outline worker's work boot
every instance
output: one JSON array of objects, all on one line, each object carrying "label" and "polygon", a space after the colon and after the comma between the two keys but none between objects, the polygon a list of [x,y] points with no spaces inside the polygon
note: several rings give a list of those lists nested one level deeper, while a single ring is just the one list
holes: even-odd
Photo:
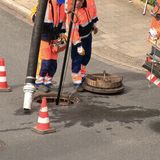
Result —
[{"label": "worker's work boot", "polygon": [[48,89],[50,91],[54,90],[55,87],[54,86],[52,82],[52,77],[46,76],[45,79],[44,84]]},{"label": "worker's work boot", "polygon": [[46,76],[44,80],[44,85],[48,86],[48,85],[52,84],[52,77]]},{"label": "worker's work boot", "polygon": [[74,87],[77,92],[83,92],[84,91],[84,87],[83,89],[82,84],[74,84]]},{"label": "worker's work boot", "polygon": [[45,92],[45,93],[49,91],[48,86],[47,88],[44,84],[44,77],[39,76],[39,78],[38,76],[35,82],[35,86],[37,90],[41,92]]},{"label": "worker's work boot", "polygon": [[35,87],[39,87],[39,85],[43,85],[44,83],[44,77],[38,76],[37,78],[36,76]]}]

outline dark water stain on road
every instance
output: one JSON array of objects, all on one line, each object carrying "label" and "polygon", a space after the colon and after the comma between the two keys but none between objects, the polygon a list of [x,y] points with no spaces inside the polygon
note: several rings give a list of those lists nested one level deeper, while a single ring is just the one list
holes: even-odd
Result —
[{"label": "dark water stain on road", "polygon": [[121,105],[111,107],[109,103],[105,103],[107,104],[104,106],[101,105],[101,106],[85,104],[80,104],[75,108],[67,109],[69,110],[58,111],[55,109],[53,109],[53,116],[51,116],[51,120],[58,123],[63,122],[65,123],[65,127],[70,127],[78,123],[79,123],[83,126],[88,127],[93,127],[94,125],[95,124],[100,123],[105,120],[109,122],[116,122],[116,121],[124,123],[133,123],[137,122],[138,123],[142,123],[143,120],[147,118],[159,116],[160,114],[160,110],[154,109],[149,109],[137,106],[119,106]]},{"label": "dark water stain on road", "polygon": [[[49,117],[51,122],[54,123],[63,123],[65,128],[66,127],[70,127],[80,123],[80,125],[87,127],[92,127],[96,124],[102,123],[104,120],[108,122],[119,122],[123,124],[124,123],[137,123],[141,124],[146,118],[150,118],[158,116],[160,116],[160,110],[156,109],[145,108],[142,106],[125,106],[118,104],[111,104],[105,100],[109,98],[109,97],[105,95],[100,95],[84,93],[80,93],[79,96],[82,101],[78,104],[64,108],[52,104],[48,104],[50,116]],[[37,112],[39,111],[40,105],[41,104],[36,104],[32,109],[32,113]],[[16,110],[15,115],[24,115],[22,107],[21,109]],[[127,129],[132,129],[128,124],[126,128]],[[0,130],[0,132],[11,131],[9,130],[3,130],[5,131]],[[112,128],[106,128],[106,130],[112,130]]]}]

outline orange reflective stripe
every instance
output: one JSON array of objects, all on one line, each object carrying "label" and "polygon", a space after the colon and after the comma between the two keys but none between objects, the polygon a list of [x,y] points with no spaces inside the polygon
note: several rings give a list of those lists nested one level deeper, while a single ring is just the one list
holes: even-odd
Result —
[{"label": "orange reflective stripe", "polygon": [[78,74],[72,73],[72,80],[74,84],[81,84],[82,82],[82,78],[80,74]]},{"label": "orange reflective stripe", "polygon": [[81,74],[84,74],[85,76],[86,72],[86,66],[83,66],[82,64],[81,69]]}]

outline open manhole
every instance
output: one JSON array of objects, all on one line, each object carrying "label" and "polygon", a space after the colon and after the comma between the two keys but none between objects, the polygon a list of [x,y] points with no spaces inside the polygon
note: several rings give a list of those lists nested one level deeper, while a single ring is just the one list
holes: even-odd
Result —
[{"label": "open manhole", "polygon": [[[38,102],[36,103],[41,103],[43,97],[46,97],[48,103],[54,103],[56,104],[57,97],[57,93],[53,92],[46,93],[40,92],[38,92],[34,94],[33,101]],[[59,105],[62,106],[68,106],[76,104],[80,102],[80,99],[77,97],[73,95],[65,94],[64,94],[60,96]]]}]

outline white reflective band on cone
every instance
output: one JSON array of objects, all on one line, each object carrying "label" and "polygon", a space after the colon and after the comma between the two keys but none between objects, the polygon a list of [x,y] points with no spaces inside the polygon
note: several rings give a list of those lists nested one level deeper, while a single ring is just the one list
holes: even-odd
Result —
[{"label": "white reflective band on cone", "polygon": [[158,79],[153,83],[156,85],[158,85],[160,83],[160,79]]},{"label": "white reflective band on cone", "polygon": [[152,75],[151,73],[148,77],[149,81],[150,80],[155,77],[154,76],[153,73]]},{"label": "white reflective band on cone", "polygon": [[38,123],[46,124],[49,123],[49,118],[44,118],[38,117]]},{"label": "white reflective band on cone", "polygon": [[48,108],[47,107],[43,107],[43,109],[42,107],[40,111],[43,112],[48,112]]},{"label": "white reflective band on cone", "polygon": [[29,109],[30,110],[31,109],[32,99],[32,92],[25,92],[24,95],[24,101],[23,108],[25,109]]},{"label": "white reflective band on cone", "polygon": [[0,66],[0,71],[3,72],[5,71],[5,66]]},{"label": "white reflective band on cone", "polygon": [[0,82],[6,82],[6,77],[0,77]]}]

